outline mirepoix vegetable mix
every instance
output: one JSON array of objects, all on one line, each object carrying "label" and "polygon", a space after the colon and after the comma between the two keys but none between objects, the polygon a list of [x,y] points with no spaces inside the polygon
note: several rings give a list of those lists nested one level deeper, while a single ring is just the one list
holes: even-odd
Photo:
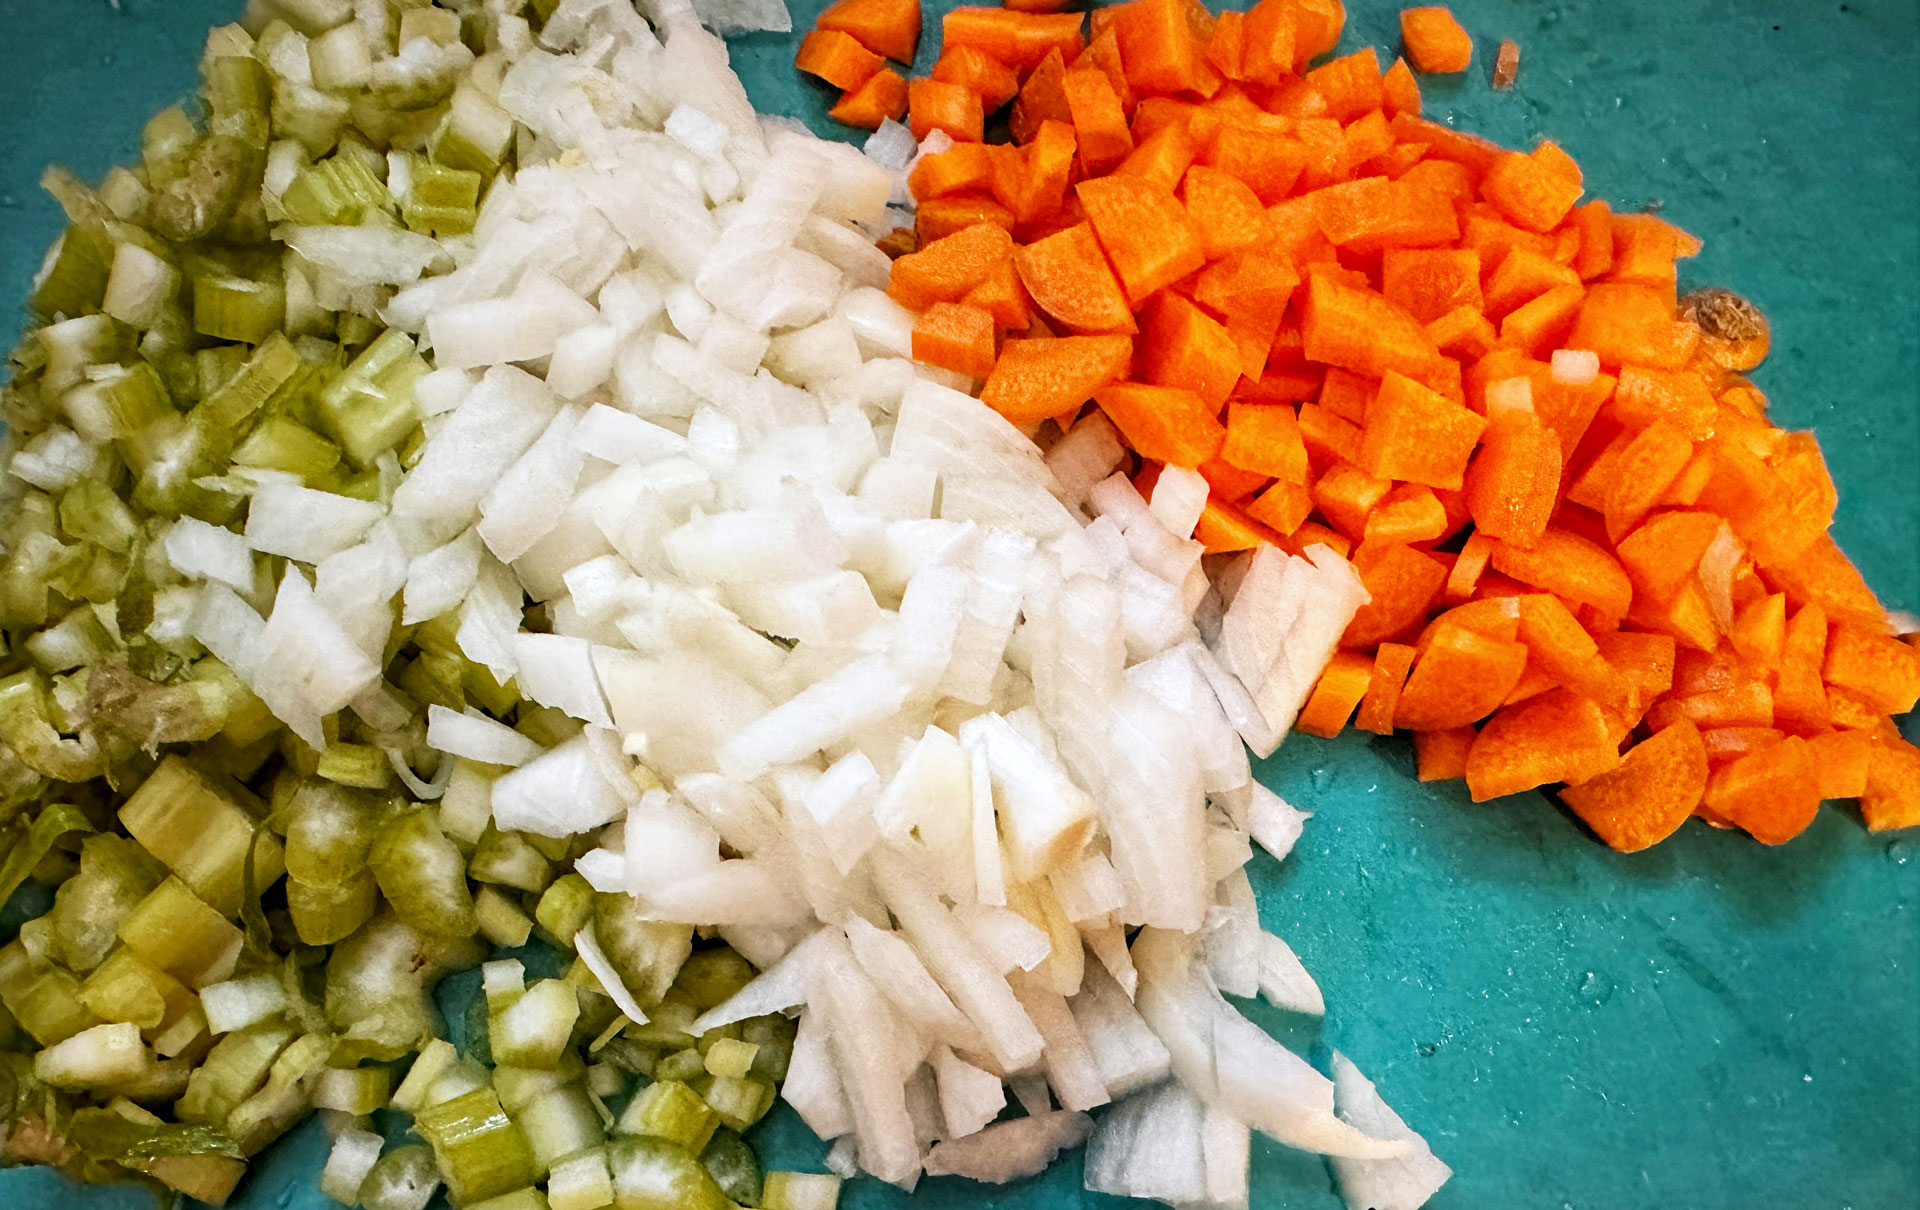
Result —
[{"label": "mirepoix vegetable mix", "polygon": [[[880,56],[910,59],[919,16],[916,0],[840,0],[802,41],[796,65],[844,92],[834,117],[918,142],[907,183],[917,205],[913,228],[896,233],[889,293],[916,312],[915,356],[981,382],[980,399],[1017,424],[1079,415],[1115,427],[1136,458],[1143,493],[1172,469],[1201,476],[1206,499],[1194,532],[1210,553],[1323,544],[1349,555],[1369,595],[1293,725],[1310,733],[1413,731],[1421,780],[1463,778],[1476,802],[1548,785],[1605,843],[1627,852],[1657,844],[1693,816],[1780,845],[1810,825],[1823,799],[1856,799],[1871,831],[1920,826],[1920,754],[1893,723],[1920,698],[1920,656],[1828,534],[1838,496],[1813,433],[1781,431],[1748,374],[1766,358],[1770,333],[1757,309],[1723,289],[1676,297],[1676,265],[1701,244],[1665,218],[1584,202],[1582,170],[1550,139],[1522,154],[1422,117],[1418,73],[1458,73],[1472,66],[1473,39],[1443,6],[1401,13],[1405,57],[1383,72],[1374,47],[1331,59],[1345,20],[1340,0],[1270,0],[1216,17],[1186,0],[1137,0],[1080,17],[1049,4],[949,10],[930,77],[892,88]],[[1495,88],[1512,87],[1519,49],[1506,42],[1493,69]],[[987,117],[1004,107],[1010,142],[983,143]]]}]

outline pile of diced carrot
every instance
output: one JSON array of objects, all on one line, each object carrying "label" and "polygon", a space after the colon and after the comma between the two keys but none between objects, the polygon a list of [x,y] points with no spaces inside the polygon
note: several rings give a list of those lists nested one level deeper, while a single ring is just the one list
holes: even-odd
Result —
[{"label": "pile of diced carrot", "polygon": [[[1920,825],[1920,756],[1891,723],[1920,696],[1920,650],[1891,634],[1885,610],[1827,533],[1837,497],[1814,437],[1772,427],[1760,392],[1740,374],[1764,356],[1764,342],[1702,329],[1677,299],[1676,264],[1700,243],[1663,219],[1585,202],[1580,167],[1551,140],[1523,154],[1421,118],[1419,86],[1404,59],[1383,74],[1372,48],[1309,67],[1336,45],[1345,19],[1340,0],[1271,0],[1215,17],[1192,0],[1137,0],[1082,15],[1021,9],[961,8],[947,14],[933,78],[907,85],[911,129],[954,141],[914,167],[918,249],[895,260],[890,293],[919,314],[915,356],[982,381],[981,399],[1020,425],[1071,427],[1092,400],[1140,457],[1143,488],[1168,464],[1198,469],[1214,490],[1196,533],[1212,552],[1324,544],[1350,556],[1371,594],[1298,720],[1301,731],[1413,731],[1421,779],[1464,777],[1476,801],[1551,784],[1604,841],[1626,851],[1657,843],[1693,814],[1779,844],[1808,826],[1822,798],[1857,798],[1870,829]],[[1444,9],[1422,8],[1402,22],[1409,58],[1437,69],[1463,70],[1472,44]],[[880,29],[919,28],[915,0],[842,0],[827,17],[856,5]],[[983,143],[986,117],[1007,106],[1012,143]]]}]

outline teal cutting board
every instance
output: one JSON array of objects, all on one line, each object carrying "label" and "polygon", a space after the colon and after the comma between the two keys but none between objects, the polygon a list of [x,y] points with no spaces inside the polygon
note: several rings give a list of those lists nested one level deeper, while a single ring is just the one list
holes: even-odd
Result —
[{"label": "teal cutting board", "polygon": [[[1456,1171],[1435,1210],[1909,1210],[1920,1205],[1920,841],[1867,836],[1851,808],[1828,807],[1808,833],[1780,851],[1693,822],[1659,849],[1627,858],[1608,852],[1538,794],[1472,806],[1457,785],[1419,785],[1407,741],[1351,735],[1332,743],[1297,736],[1259,770],[1264,781],[1317,815],[1284,867],[1261,855],[1251,868],[1266,925],[1289,938],[1327,994],[1324,1023],[1251,1010],[1289,1042],[1322,1062],[1329,1047],[1348,1053]],[[1754,299],[1773,320],[1776,353],[1757,375],[1782,423],[1817,431],[1842,493],[1835,533],[1889,606],[1920,612],[1920,400],[1916,394],[1920,225],[1920,6],[1911,0],[1610,0],[1458,0],[1453,9],[1477,39],[1475,65],[1462,79],[1424,80],[1428,111],[1512,145],[1550,134],[1582,162],[1591,192],[1629,210],[1651,205],[1707,242],[1682,284],[1724,284]],[[12,0],[0,52],[0,297],[19,299],[57,225],[57,210],[33,188],[44,163],[63,160],[91,178],[134,153],[144,117],[190,89],[203,30],[240,7],[221,0]],[[732,54],[757,105],[845,136],[823,116],[830,97],[790,68],[798,35],[738,38]],[[311,1124],[262,1160],[236,1202],[248,1209],[323,1210],[314,1184],[326,1144]],[[1040,1178],[1005,1190],[930,1179],[917,1202],[1033,1209],[1120,1202],[1080,1192],[1077,1157]],[[1254,1207],[1321,1210],[1339,1205],[1319,1159],[1255,1141]],[[73,1188],[47,1172],[0,1174],[0,1207],[144,1207],[144,1194]],[[784,1110],[759,1131],[764,1154],[777,1164],[815,1167],[823,1148]],[[1397,46],[1395,6],[1360,0],[1341,46]],[[1485,82],[1495,43],[1507,35],[1524,48],[1518,89],[1499,96]],[[855,1208],[901,1205],[900,1196],[863,1181],[842,1202]],[[822,0],[798,0],[796,23],[812,19]]]}]

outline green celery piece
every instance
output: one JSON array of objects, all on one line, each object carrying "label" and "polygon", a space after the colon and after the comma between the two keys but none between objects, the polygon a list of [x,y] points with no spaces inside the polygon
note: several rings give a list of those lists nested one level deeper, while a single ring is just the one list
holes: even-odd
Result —
[{"label": "green celery piece", "polygon": [[744,1131],[759,1121],[772,1108],[775,1093],[771,1083],[754,1079],[708,1075],[696,1081],[693,1087],[713,1109],[723,1123],[737,1130]]},{"label": "green celery piece", "polygon": [[73,536],[117,553],[128,553],[139,531],[139,523],[123,500],[106,483],[93,479],[83,479],[66,490],[61,497],[59,511],[62,526]]},{"label": "green celery piece", "polygon": [[412,385],[428,369],[408,335],[390,328],[373,340],[348,366],[321,389],[317,397],[320,422],[357,467],[369,467],[382,454],[394,448],[418,426],[421,418],[414,400]]},{"label": "green celery piece", "polygon": [[142,958],[190,986],[197,987],[229,977],[244,942],[243,933],[222,914],[197,897],[178,876],[169,876],[122,920],[117,932],[121,940]]},{"label": "green celery piece", "polygon": [[299,475],[310,487],[324,479],[340,464],[341,451],[338,446],[307,427],[287,417],[276,415],[263,419],[234,452],[233,461],[238,466],[283,471]]},{"label": "green celery piece", "polygon": [[436,812],[423,808],[395,817],[380,833],[369,851],[368,862],[383,894],[403,921],[422,931],[457,937],[470,937],[479,930],[460,850],[440,829]]},{"label": "green celery piece", "polygon": [[637,1093],[619,1120],[617,1133],[666,1140],[695,1155],[704,1147],[720,1123],[718,1114],[686,1082],[670,1079],[658,1079]]},{"label": "green celery piece", "polygon": [[347,938],[371,917],[377,908],[379,899],[378,886],[371,872],[363,871],[337,884],[313,884],[290,877],[285,885],[288,907],[297,936],[303,943],[316,946],[333,944]]},{"label": "green celery piece", "polygon": [[185,243],[206,239],[232,218],[245,199],[258,194],[265,159],[259,146],[244,137],[214,131],[193,147],[183,172],[154,193],[148,212],[153,231],[167,240]]},{"label": "green celery piece", "polygon": [[842,1181],[838,1176],[782,1171],[765,1174],[760,1210],[835,1210]]},{"label": "green celery piece", "polygon": [[283,1022],[271,1021],[249,1026],[223,1036],[189,1077],[187,1089],[176,1104],[175,1112],[180,1121],[192,1123],[225,1123],[230,1113],[265,1084],[275,1061],[294,1041],[297,1029]]},{"label": "green celery piece", "polygon": [[281,282],[245,278],[222,274],[200,274],[192,280],[193,319],[195,331],[215,339],[257,344],[271,335],[279,334],[285,315],[285,290]]},{"label": "green celery piece", "polygon": [[51,955],[76,972],[87,972],[97,967],[114,947],[118,925],[165,877],[164,867],[133,840],[109,833],[88,836],[81,844],[79,871],[58,888],[48,917],[52,925]]},{"label": "green celery piece", "polygon": [[658,1061],[652,1074],[656,1080],[689,1084],[707,1073],[698,1049],[689,1048],[666,1055]]},{"label": "green celery piece", "polygon": [[468,865],[469,876],[480,882],[510,887],[531,893],[542,893],[553,881],[552,864],[519,833],[498,831],[490,827],[480,840]]},{"label": "green celery piece", "polygon": [[133,1023],[145,1030],[158,1030],[198,1004],[197,997],[176,979],[147,963],[123,945],[116,949],[81,983],[77,996],[79,1002],[102,1020]]},{"label": "green celery piece", "polygon": [[68,1140],[91,1158],[126,1165],[142,1160],[186,1156],[220,1156],[237,1159],[243,1154],[233,1138],[219,1125],[188,1123],[141,1124],[110,1109],[84,1108],[75,1112],[67,1125]]},{"label": "green celery piece", "polygon": [[[594,920],[595,939],[641,1007],[649,1009],[667,995],[680,968],[691,952],[692,926],[639,920],[629,896],[621,894],[596,894]],[[694,1042],[683,1031],[697,1013],[690,1004],[676,1001],[676,1009],[684,1009],[684,1016],[676,1011],[667,1016],[655,1015],[652,1025],[658,1027],[658,1036],[648,1035],[640,1040],[673,1045],[676,1038],[687,1038],[679,1046],[690,1046]]]},{"label": "green celery piece", "polygon": [[256,881],[262,889],[277,880],[285,869],[282,845],[270,835],[255,842],[256,823],[266,811],[239,785],[225,785],[176,755],[167,757],[119,809],[119,819],[128,832],[178,875],[201,898],[228,917],[238,915],[243,901],[243,868],[251,848],[255,852]]},{"label": "green celery piece", "polygon": [[45,321],[61,316],[70,318],[98,310],[103,300],[113,255],[113,241],[103,224],[94,222],[71,225],[49,251],[28,300],[28,307],[34,316]]},{"label": "green celery piece", "polygon": [[750,964],[730,947],[721,946],[692,953],[683,964],[673,984],[675,992],[701,1010],[713,1008],[729,999],[756,976]]},{"label": "green celery piece", "polygon": [[207,395],[193,411],[195,419],[218,431],[230,431],[267,406],[297,389],[313,371],[284,334],[276,332],[263,339],[234,375],[217,390]]},{"label": "green celery piece", "polygon": [[203,91],[210,113],[208,127],[210,135],[232,137],[255,149],[266,149],[271,126],[272,81],[264,65],[250,56],[221,56],[208,60],[203,67]]},{"label": "green celery piece", "polygon": [[776,1084],[784,1082],[792,1054],[797,1028],[794,1020],[777,1013],[742,1021],[741,1039],[758,1047],[749,1073],[752,1077]]},{"label": "green celery piece", "polygon": [[739,1205],[751,1207],[760,1204],[763,1184],[761,1168],[756,1156],[738,1132],[726,1127],[720,1127],[699,1155],[700,1161],[725,1195]]},{"label": "green celery piece", "polygon": [[538,1176],[537,1164],[523,1132],[506,1113],[492,1088],[483,1088],[422,1109],[415,1118],[415,1130],[433,1147],[436,1160],[454,1203],[465,1206],[530,1185]]},{"label": "green celery piece", "polygon": [[535,919],[542,929],[559,942],[571,948],[576,933],[592,918],[594,909],[594,892],[583,876],[576,873],[568,873],[557,880],[541,896],[535,910]]},{"label": "green celery piece", "polygon": [[614,1138],[609,1145],[609,1163],[619,1210],[727,1210],[732,1204],[703,1165],[687,1150],[664,1139],[641,1137]]},{"label": "green celery piece", "polygon": [[372,745],[349,743],[334,743],[320,754],[317,770],[318,777],[349,787],[367,790],[384,790],[393,783],[393,769],[384,751]]},{"label": "green celery piece", "polygon": [[357,156],[350,154],[335,154],[302,170],[282,194],[280,203],[292,222],[303,225],[358,225],[369,212],[392,211],[394,200],[386,185],[375,176]]},{"label": "green celery piece", "polygon": [[73,974],[41,957],[32,956],[18,939],[0,950],[0,1003],[24,1031],[44,1048],[102,1022],[79,999],[80,983]]},{"label": "green celery piece", "polygon": [[0,741],[10,747],[30,768],[58,781],[84,782],[105,774],[105,758],[90,735],[78,740],[65,738],[53,727],[49,714],[46,684],[35,670],[26,669],[0,680]]}]

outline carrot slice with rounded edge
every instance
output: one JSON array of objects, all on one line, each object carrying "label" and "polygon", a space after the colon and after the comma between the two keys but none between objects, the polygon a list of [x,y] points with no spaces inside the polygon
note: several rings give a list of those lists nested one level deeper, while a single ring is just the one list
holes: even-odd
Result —
[{"label": "carrot slice with rounded edge", "polygon": [[1459,779],[1465,776],[1467,758],[1477,733],[1471,725],[1448,729],[1415,731],[1413,735],[1418,780],[1422,782]]},{"label": "carrot slice with rounded edge", "polygon": [[1781,845],[1803,831],[1814,819],[1821,801],[1818,771],[1806,740],[1790,736],[1776,744],[1721,766],[1709,780],[1702,805],[1746,831],[1764,845]]},{"label": "carrot slice with rounded edge", "polygon": [[1141,306],[1153,293],[1204,266],[1204,245],[1172,191],[1140,176],[1116,175],[1079,183],[1076,192],[1095,233],[1108,256],[1132,305]]},{"label": "carrot slice with rounded edge", "polygon": [[957,302],[1012,256],[1013,242],[1006,229],[990,223],[981,223],[932,242],[894,261],[888,292],[899,304],[918,311],[936,302]]},{"label": "carrot slice with rounded edge", "polygon": [[1631,583],[1616,556],[1594,543],[1562,529],[1549,527],[1531,549],[1507,542],[1497,543],[1490,558],[1495,570],[1575,603],[1593,608],[1600,616],[1617,621],[1626,615],[1633,596]]},{"label": "carrot slice with rounded edge", "polygon": [[1295,722],[1292,729],[1325,738],[1333,738],[1342,730],[1363,698],[1371,681],[1373,660],[1358,652],[1341,650],[1331,657]]},{"label": "carrot slice with rounded edge", "polygon": [[850,35],[875,54],[903,63],[911,63],[914,58],[922,23],[920,0],[834,0],[813,23],[816,29],[837,31]]},{"label": "carrot slice with rounded edge", "polygon": [[1169,465],[1194,468],[1217,455],[1226,434],[1210,407],[1194,392],[1178,388],[1134,382],[1114,382],[1094,392],[1094,398],[1134,450],[1143,456]]},{"label": "carrot slice with rounded edge", "polygon": [[1490,637],[1460,625],[1442,623],[1426,641],[1404,688],[1394,716],[1397,726],[1418,731],[1451,729],[1478,722],[1499,708],[1523,675],[1528,651],[1521,643]]},{"label": "carrot slice with rounded edge", "polygon": [[1558,501],[1561,478],[1561,449],[1557,438],[1532,412],[1500,413],[1488,425],[1480,448],[1469,465],[1464,480],[1465,501],[1478,533],[1522,546],[1532,546],[1544,534]]},{"label": "carrot slice with rounded edge", "polygon": [[1130,333],[1136,326],[1119,283],[1088,223],[1081,223],[1013,251],[1013,264],[1033,301],[1049,315],[1079,333]]},{"label": "carrot slice with rounded edge", "polygon": [[829,117],[845,124],[876,131],[885,120],[897,120],[906,113],[909,89],[906,79],[890,68],[883,67],[856,89],[846,92],[829,111]]},{"label": "carrot slice with rounded edge", "polygon": [[1821,675],[1828,685],[1848,691],[1882,713],[1901,714],[1911,711],[1920,695],[1920,651],[1898,639],[1846,621],[1831,629]]},{"label": "carrot slice with rounded edge", "polygon": [[1467,757],[1465,775],[1470,794],[1477,803],[1555,782],[1580,783],[1614,770],[1621,762],[1608,718],[1597,703],[1565,688],[1552,689],[1500,710],[1480,730]]},{"label": "carrot slice with rounded edge", "polygon": [[1696,726],[1681,721],[1659,731],[1627,751],[1617,768],[1560,791],[1560,799],[1605,843],[1619,852],[1639,852],[1667,838],[1691,816],[1705,794],[1709,775],[1706,747]]},{"label": "carrot slice with rounded edge", "polygon": [[804,36],[796,54],[795,65],[800,71],[813,75],[843,90],[857,89],[885,66],[883,58],[869,50],[848,34],[830,30],[815,29]]},{"label": "carrot slice with rounded edge", "polygon": [[1390,370],[1419,380],[1427,376],[1442,357],[1423,327],[1407,312],[1372,291],[1340,284],[1325,275],[1310,275],[1302,320],[1306,357],[1313,361],[1339,366],[1371,378],[1381,378]]},{"label": "carrot slice with rounded edge", "polygon": [[1874,735],[1870,754],[1866,789],[1859,796],[1861,811],[1869,830],[1875,832],[1891,829],[1920,826],[1920,750],[1896,735]]},{"label": "carrot slice with rounded edge", "polygon": [[1075,336],[1046,339],[1013,340],[1006,343],[981,392],[981,401],[1016,424],[1028,424],[1059,415],[1082,404],[1127,372],[1132,357],[1132,340],[1125,336]]}]

